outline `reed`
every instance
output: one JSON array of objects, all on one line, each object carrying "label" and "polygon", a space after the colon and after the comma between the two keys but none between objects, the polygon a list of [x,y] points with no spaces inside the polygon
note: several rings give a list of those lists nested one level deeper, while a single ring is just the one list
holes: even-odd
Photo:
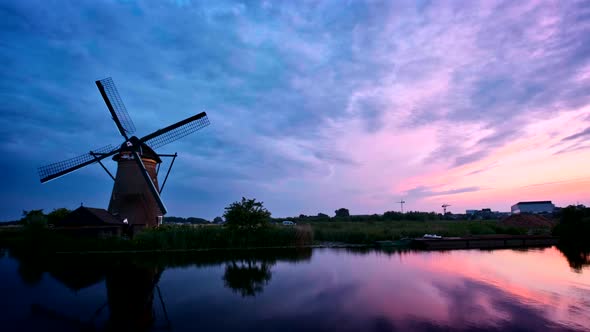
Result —
[{"label": "reed", "polygon": [[370,222],[323,222],[311,223],[315,241],[340,242],[354,244],[367,244],[385,240],[397,240],[406,237],[420,237],[426,234],[437,234],[443,236],[462,236],[492,234],[522,234],[526,231],[517,228],[504,226],[495,221],[396,221]]},{"label": "reed", "polygon": [[152,250],[156,251],[222,248],[288,247],[312,245],[313,239],[312,229],[308,226],[287,227],[281,226],[271,226],[254,229],[235,229],[219,226],[187,226],[170,225],[143,231],[131,239],[116,237],[105,238],[73,237],[58,233],[49,229],[32,231],[24,230],[0,233],[0,247],[10,248],[23,252],[73,252],[96,251],[139,251]]}]

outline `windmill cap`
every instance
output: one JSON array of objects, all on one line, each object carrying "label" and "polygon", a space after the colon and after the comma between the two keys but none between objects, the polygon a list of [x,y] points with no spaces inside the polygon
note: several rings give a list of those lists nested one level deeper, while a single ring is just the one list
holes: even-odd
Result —
[{"label": "windmill cap", "polygon": [[[133,151],[133,147],[138,145],[141,147],[138,152],[141,151],[140,155],[141,155],[142,159],[149,159],[154,160],[157,164],[162,162],[158,154],[150,147],[146,144],[139,141],[138,137],[132,136],[129,140],[124,142],[121,146],[121,153],[116,154],[113,158],[114,161],[118,161],[121,160],[121,155],[127,152]],[[127,145],[131,142],[131,146]]]}]

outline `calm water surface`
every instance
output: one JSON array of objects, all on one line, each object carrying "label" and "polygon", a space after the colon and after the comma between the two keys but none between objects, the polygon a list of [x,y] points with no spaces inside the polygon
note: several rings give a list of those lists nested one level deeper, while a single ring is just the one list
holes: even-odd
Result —
[{"label": "calm water surface", "polygon": [[458,330],[481,331],[590,331],[590,270],[588,257],[565,256],[555,248],[522,251],[508,250],[483,251],[471,250],[436,252],[389,252],[336,249],[279,250],[203,253],[187,255],[149,256],[144,257],[92,256],[38,259],[0,252],[0,331],[86,331],[99,330],[246,331],[439,331]]}]

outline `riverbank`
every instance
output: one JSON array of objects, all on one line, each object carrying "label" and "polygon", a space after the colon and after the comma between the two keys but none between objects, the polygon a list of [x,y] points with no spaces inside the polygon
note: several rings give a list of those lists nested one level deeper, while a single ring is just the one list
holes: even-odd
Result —
[{"label": "riverbank", "polygon": [[[399,246],[403,238],[419,238],[426,234],[435,234],[447,237],[463,237],[500,234],[515,235],[531,234],[531,230],[506,226],[496,221],[390,221],[386,222],[318,222],[294,226],[272,225],[255,229],[238,229],[219,225],[197,226],[169,225],[143,231],[131,239],[120,237],[97,238],[89,237],[72,237],[51,229],[0,228],[0,247],[11,248],[22,251],[67,252],[166,252],[217,249],[308,247],[344,247],[367,246]],[[550,229],[535,229],[533,234],[550,234]]]},{"label": "riverbank", "polygon": [[83,227],[59,228],[45,222],[37,222],[35,211],[30,212],[19,223],[0,228],[0,248],[14,248],[25,251],[73,252],[134,252],[183,251],[217,249],[268,248],[325,246],[332,247],[374,246],[383,247],[409,247],[408,239],[420,238],[425,234],[433,234],[447,238],[467,238],[498,235],[507,236],[555,236],[561,238],[560,243],[568,246],[586,248],[590,231],[590,208],[571,206],[561,210],[559,214],[551,218],[528,214],[516,215],[500,220],[432,220],[423,215],[421,220],[409,220],[385,219],[386,213],[378,220],[374,218],[356,219],[352,217],[319,218],[299,217],[296,225],[286,225],[268,218],[251,225],[239,223],[186,225],[166,224],[158,228],[145,230],[130,238],[115,236],[107,237],[106,232],[94,232],[90,237]]},{"label": "riverbank", "polygon": [[341,242],[355,244],[372,244],[378,241],[394,241],[406,238],[414,238],[421,237],[425,234],[436,234],[445,237],[460,237],[501,234],[514,235],[522,235],[531,234],[546,235],[552,233],[550,228],[527,229],[503,225],[497,221],[464,221],[397,221],[375,222],[319,222],[310,224],[313,230],[315,240],[326,242]]}]

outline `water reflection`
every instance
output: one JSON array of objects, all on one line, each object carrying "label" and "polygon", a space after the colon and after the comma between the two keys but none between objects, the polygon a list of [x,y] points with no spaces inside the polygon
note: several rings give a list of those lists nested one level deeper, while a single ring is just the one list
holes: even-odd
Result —
[{"label": "water reflection", "polygon": [[[167,268],[179,268],[217,266],[226,266],[222,284],[241,296],[255,296],[263,292],[265,286],[272,278],[271,267],[279,261],[290,262],[308,261],[313,251],[309,248],[297,249],[230,251],[217,251],[176,254],[139,254],[124,256],[114,255],[55,255],[43,257],[16,252],[11,252],[11,257],[16,259],[18,263],[17,271],[22,282],[30,287],[38,285],[46,273],[73,292],[77,292],[103,282],[106,286],[107,302],[98,305],[95,313],[88,319],[77,318],[53,308],[36,303],[31,303],[31,313],[35,319],[57,321],[60,328],[89,331],[99,330],[116,331],[146,331],[154,329],[170,329],[171,325],[166,309],[165,300],[158,285],[162,274]],[[108,308],[108,320],[102,325],[95,320]],[[154,294],[157,293],[159,310],[155,309]],[[160,325],[155,325],[156,320],[161,321]],[[161,317],[157,317],[157,310]]]},{"label": "water reflection", "polygon": [[248,259],[249,260],[239,262],[233,261],[225,266],[225,272],[223,278],[225,286],[244,297],[249,296],[254,296],[263,291],[263,287],[271,280],[271,274],[270,267],[267,263],[261,262],[261,263]]},{"label": "water reflection", "polygon": [[13,330],[108,330],[142,331],[155,330],[190,331],[195,329],[222,331],[280,330],[299,331],[584,331],[590,324],[590,276],[586,256],[549,248],[529,250],[498,250],[490,251],[468,250],[437,252],[314,249],[204,252],[185,255],[116,255],[33,257],[11,252],[12,259],[0,259],[0,275],[5,286],[0,303],[0,327],[19,326]]},{"label": "water reflection", "polygon": [[584,267],[590,266],[590,243],[589,245],[583,246],[560,245],[559,248],[560,252],[565,256],[571,268],[576,272],[580,273]]},{"label": "water reflection", "polygon": [[[106,278],[106,284],[108,303],[110,314],[108,325],[108,330],[117,330],[126,331],[131,330],[146,331],[150,329],[154,322],[154,316],[155,312],[153,308],[154,296],[154,291],[164,269],[158,267],[150,268],[140,267],[133,265],[121,266],[108,272]],[[164,320],[169,321],[166,314],[164,311]]]}]

